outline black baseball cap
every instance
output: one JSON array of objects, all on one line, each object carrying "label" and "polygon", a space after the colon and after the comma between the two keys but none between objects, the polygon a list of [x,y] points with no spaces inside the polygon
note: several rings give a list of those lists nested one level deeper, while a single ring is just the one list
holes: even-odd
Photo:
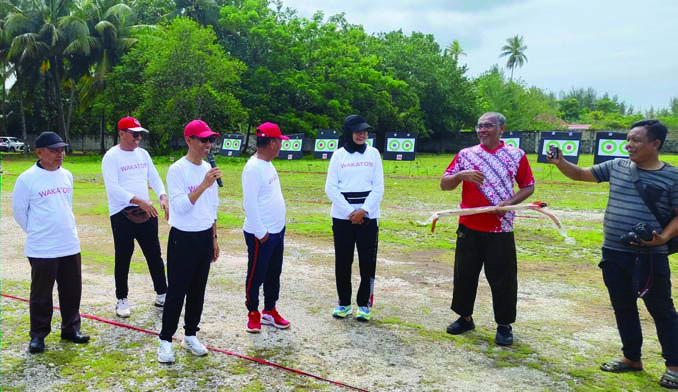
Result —
[{"label": "black baseball cap", "polygon": [[343,127],[343,131],[360,132],[366,130],[374,128],[366,122],[365,118],[360,115],[350,115],[344,120]]},{"label": "black baseball cap", "polygon": [[53,132],[47,131],[41,133],[35,140],[35,148],[57,148],[69,146],[61,138],[60,136]]}]

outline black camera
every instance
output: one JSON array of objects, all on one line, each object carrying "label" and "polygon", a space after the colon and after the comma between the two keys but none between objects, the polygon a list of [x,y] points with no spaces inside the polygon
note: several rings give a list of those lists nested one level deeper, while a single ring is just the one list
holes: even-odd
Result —
[{"label": "black camera", "polygon": [[646,223],[638,223],[631,229],[633,230],[621,236],[620,241],[625,245],[630,246],[632,242],[638,244],[642,238],[643,241],[651,241],[653,238],[652,232]]},{"label": "black camera", "polygon": [[559,155],[559,148],[555,145],[550,145],[549,148],[549,150],[547,154],[549,159],[557,159]]}]

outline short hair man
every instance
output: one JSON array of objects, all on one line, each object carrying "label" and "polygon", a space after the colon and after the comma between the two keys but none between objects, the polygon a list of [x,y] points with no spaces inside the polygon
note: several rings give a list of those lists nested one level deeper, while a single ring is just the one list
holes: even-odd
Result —
[{"label": "short hair man", "polygon": [[[673,217],[664,228],[644,201],[634,183],[636,175],[649,199],[653,200],[658,212],[667,218],[678,212],[678,169],[659,160],[659,154],[667,134],[667,128],[658,120],[643,120],[633,124],[627,135],[629,159],[615,159],[587,168],[581,168],[563,159],[561,151],[548,157],[564,175],[576,181],[609,182],[609,201],[604,215],[603,230],[602,260],[599,265],[610,297],[622,343],[623,358],[603,363],[601,370],[609,372],[622,372],[643,370],[641,359],[642,334],[636,299],[641,295],[649,312],[654,320],[667,369],[660,381],[661,385],[668,388],[678,388],[678,316],[672,300],[672,289],[666,242],[678,234],[678,219]],[[637,238],[630,242],[623,242],[621,236],[627,234],[637,223],[645,223],[652,232],[652,239],[647,241]]]},{"label": "short hair man", "polygon": [[55,281],[58,289],[60,310],[62,318],[61,329],[61,338],[76,343],[87,343],[90,337],[80,333],[81,321],[79,310],[82,290],[80,245],[72,207],[73,185],[73,175],[62,167],[67,145],[58,135],[52,132],[42,132],[35,141],[35,151],[40,160],[17,178],[12,197],[13,214],[16,221],[27,234],[25,245],[25,252],[31,267],[30,318],[30,336],[29,353],[39,353],[45,350],[44,338],[51,332],[51,321],[53,312],[52,293]]},{"label": "short hair man", "polygon": [[[245,240],[248,250],[248,264],[246,282],[246,305],[248,312],[248,320],[246,331],[253,333],[260,333],[262,323],[282,329],[288,328],[290,323],[281,316],[276,309],[276,303],[279,297],[281,275],[283,260],[286,208],[277,172],[271,161],[278,155],[283,140],[290,139],[281,134],[278,125],[268,122],[257,127],[256,153],[249,159],[242,172],[243,204],[245,215],[243,228]],[[264,287],[264,302],[263,316],[259,311],[259,291],[262,283]]]},{"label": "short hair man", "polygon": [[170,212],[169,223],[171,227],[169,235],[167,253],[168,291],[162,317],[162,328],[159,335],[160,341],[157,358],[160,363],[171,363],[176,361],[172,345],[172,337],[176,331],[185,299],[186,303],[184,315],[184,337],[182,346],[196,356],[203,356],[209,354],[206,348],[197,338],[198,327],[203,310],[205,291],[211,263],[217,261],[219,254],[216,227],[218,201],[218,193],[216,180],[222,176],[220,169],[211,167],[204,159],[210,152],[219,135],[211,130],[205,122],[200,120],[193,120],[184,128],[184,138],[189,150],[186,155],[170,166],[167,175],[167,182]]},{"label": "short hair man", "polygon": [[[461,316],[446,329],[449,334],[460,334],[475,328],[472,316],[480,272],[483,267],[491,289],[495,321],[498,325],[494,341],[499,345],[510,345],[514,342],[511,324],[516,320],[517,290],[517,260],[513,230],[514,212],[503,214],[479,214],[460,217],[457,235],[454,270],[452,310]],[[478,121],[476,129],[480,144],[461,150],[448,167],[440,181],[441,190],[454,190],[462,183],[461,208],[516,205],[527,199],[534,191],[534,179],[526,155],[522,150],[505,145],[500,138],[505,129],[506,119],[499,113],[490,112],[482,115]],[[514,193],[514,182],[518,184],[519,190]]]},{"label": "short hair man", "polygon": [[114,241],[115,257],[116,312],[118,317],[129,317],[131,312],[128,296],[128,277],[131,260],[134,250],[134,239],[138,242],[146,259],[156,294],[154,305],[160,307],[164,306],[167,287],[165,272],[158,235],[158,213],[150,199],[148,188],[150,184],[157,196],[166,217],[168,211],[167,198],[164,185],[147,151],[139,146],[142,138],[149,131],[140,125],[139,121],[132,117],[124,117],[118,123],[118,131],[120,143],[107,151],[102,160],[102,172],[108,199],[109,212]]}]

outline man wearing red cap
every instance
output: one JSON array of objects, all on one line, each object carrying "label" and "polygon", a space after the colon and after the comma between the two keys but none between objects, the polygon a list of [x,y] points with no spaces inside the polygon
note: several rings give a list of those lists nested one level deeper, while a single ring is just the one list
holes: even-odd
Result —
[{"label": "man wearing red cap", "polygon": [[[251,333],[260,333],[262,323],[281,329],[289,328],[290,323],[281,316],[276,309],[276,303],[279,297],[280,281],[283,259],[286,209],[277,172],[271,161],[278,155],[283,140],[290,139],[281,134],[279,127],[275,124],[268,122],[257,127],[256,153],[249,159],[242,172],[243,203],[245,218],[243,228],[245,240],[248,248],[248,264],[246,282],[246,306],[248,310],[248,321],[246,330]],[[263,316],[259,311],[259,289],[263,283],[264,289],[264,302]]]},{"label": "man wearing red cap", "polygon": [[156,294],[155,306],[164,307],[167,285],[158,234],[158,212],[151,202],[148,189],[150,184],[157,196],[166,217],[168,212],[167,198],[164,185],[147,151],[139,146],[142,137],[149,131],[142,127],[137,119],[130,117],[124,117],[118,123],[120,143],[107,151],[102,160],[102,172],[108,198],[109,212],[114,241],[115,257],[116,313],[118,317],[129,317],[131,312],[128,300],[128,277],[131,259],[134,251],[134,239],[138,242],[146,259]]},{"label": "man wearing red cap", "polygon": [[45,350],[44,338],[51,332],[51,321],[53,313],[52,294],[55,281],[58,289],[61,318],[61,338],[76,343],[87,343],[91,338],[80,333],[81,320],[79,312],[82,288],[80,243],[72,209],[73,177],[71,173],[62,167],[67,145],[58,135],[52,132],[43,132],[35,141],[35,151],[39,158],[38,162],[24,172],[17,178],[12,197],[13,214],[16,221],[28,235],[24,243],[25,254],[29,261],[31,269],[30,310],[30,336],[29,353],[39,353]]},{"label": "man wearing red cap", "polygon": [[201,356],[207,355],[208,351],[196,336],[203,308],[205,291],[211,262],[215,262],[219,255],[216,227],[218,195],[216,180],[222,176],[220,169],[212,167],[202,159],[207,157],[219,134],[212,131],[206,123],[200,120],[193,120],[185,126],[184,135],[188,150],[186,155],[170,166],[167,175],[167,185],[169,193],[169,223],[171,227],[169,235],[167,253],[168,291],[162,317],[162,327],[159,337],[158,361],[162,363],[173,363],[175,359],[172,343],[172,337],[176,331],[185,299],[184,327],[185,336],[181,345],[194,355]]}]

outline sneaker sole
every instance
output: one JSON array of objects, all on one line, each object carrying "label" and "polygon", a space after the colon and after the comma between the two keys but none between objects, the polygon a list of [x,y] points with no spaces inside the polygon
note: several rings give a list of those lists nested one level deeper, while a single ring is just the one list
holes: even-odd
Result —
[{"label": "sneaker sole", "polygon": [[246,332],[256,334],[256,333],[260,333],[261,331],[261,329],[254,329],[246,328]]},{"label": "sneaker sole", "polygon": [[331,315],[335,318],[340,319],[344,319],[348,317],[352,316],[352,313],[348,313],[344,315],[339,314],[335,313],[334,313]]},{"label": "sneaker sole", "polygon": [[262,318],[261,324],[264,325],[269,325],[274,327],[278,329],[286,329],[290,327],[290,324],[284,325],[278,324],[274,322],[270,322],[264,321]]},{"label": "sneaker sole", "polygon": [[208,355],[208,351],[204,352],[205,353],[199,352],[201,353],[196,352],[189,347],[187,346],[182,345],[182,349],[183,348],[192,354],[199,357],[206,356]]},{"label": "sneaker sole", "polygon": [[370,321],[370,318],[360,317],[362,316],[357,316],[356,319],[357,321],[366,322]]},{"label": "sneaker sole", "polygon": [[158,362],[161,363],[167,364],[174,363],[175,361],[175,359],[169,360],[164,360],[160,358],[157,358]]},{"label": "sneaker sole", "polygon": [[154,302],[154,306],[156,307],[163,308],[164,306],[164,302],[163,304],[155,303]]},{"label": "sneaker sole", "polygon": [[122,314],[116,312],[116,315],[121,318],[129,318],[131,314],[122,315]]}]

